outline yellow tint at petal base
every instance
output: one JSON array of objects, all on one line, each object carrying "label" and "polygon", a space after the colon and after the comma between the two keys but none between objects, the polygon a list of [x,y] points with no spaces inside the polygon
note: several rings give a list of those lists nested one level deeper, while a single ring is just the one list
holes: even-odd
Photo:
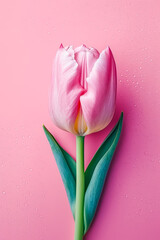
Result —
[{"label": "yellow tint at petal base", "polygon": [[83,135],[87,130],[87,125],[84,118],[82,111],[82,109],[80,109],[76,118],[74,126],[74,131],[75,129],[76,134],[81,135]]}]

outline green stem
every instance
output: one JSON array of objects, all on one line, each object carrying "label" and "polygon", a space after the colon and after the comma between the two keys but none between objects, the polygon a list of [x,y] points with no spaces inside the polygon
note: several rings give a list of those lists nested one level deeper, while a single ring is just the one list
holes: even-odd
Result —
[{"label": "green stem", "polygon": [[76,202],[75,221],[75,235],[74,240],[82,240],[83,238],[84,225],[83,221],[84,207],[84,192],[85,188],[84,169],[84,137],[82,136],[77,136],[76,139]]}]

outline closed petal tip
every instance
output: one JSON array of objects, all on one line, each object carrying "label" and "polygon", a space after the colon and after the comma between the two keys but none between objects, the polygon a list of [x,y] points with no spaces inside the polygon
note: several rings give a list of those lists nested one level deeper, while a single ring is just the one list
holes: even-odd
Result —
[{"label": "closed petal tip", "polygon": [[76,53],[79,52],[84,51],[88,51],[89,49],[85,46],[87,45],[83,44],[80,46],[75,48],[74,52]]},{"label": "closed petal tip", "polygon": [[107,53],[111,52],[111,50],[109,46],[108,45],[105,49],[105,50]]},{"label": "closed petal tip", "polygon": [[86,45],[85,44],[81,44],[83,45],[81,46],[86,48]]},{"label": "closed petal tip", "polygon": [[104,50],[107,54],[108,55],[112,57],[113,59],[113,55],[111,50],[109,46],[107,46],[105,50],[104,48]]},{"label": "closed petal tip", "polygon": [[99,57],[99,53],[98,50],[92,47],[89,47],[90,52],[97,58]]},{"label": "closed petal tip", "polygon": [[74,52],[73,47],[74,46],[70,45],[68,46],[67,46],[64,48],[72,58],[73,60],[74,58]]},{"label": "closed petal tip", "polygon": [[62,49],[60,48],[64,48],[62,43],[61,43],[59,48]]}]

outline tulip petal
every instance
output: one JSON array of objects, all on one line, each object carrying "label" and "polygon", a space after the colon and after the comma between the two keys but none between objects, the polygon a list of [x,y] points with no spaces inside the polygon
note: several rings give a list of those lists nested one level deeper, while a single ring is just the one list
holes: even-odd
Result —
[{"label": "tulip petal", "polygon": [[114,115],[116,98],[116,92],[117,84],[116,69],[115,62],[111,51],[108,47],[107,49],[103,50],[98,59],[95,63],[89,76],[87,79],[88,86],[88,90],[85,94],[80,97],[80,101],[82,110],[87,126],[87,130],[84,135],[90,134],[90,133],[102,130],[104,128],[108,125]]},{"label": "tulip petal", "polygon": [[52,84],[50,96],[50,113],[53,120],[56,125],[60,128],[69,131],[74,132],[74,123],[79,110],[79,100],[84,91],[79,82],[79,76],[80,74],[77,63],[73,57],[72,51],[72,47],[70,47],[70,50],[66,49],[61,45],[61,46],[57,52],[53,65]]},{"label": "tulip petal", "polygon": [[80,78],[79,80],[82,87],[87,90],[88,86],[86,85],[88,85],[86,80],[90,73],[95,63],[99,56],[99,52],[96,49],[92,48],[87,48],[84,44],[79,47],[78,47],[74,50],[75,58],[75,59],[78,64],[79,71],[81,74],[80,73]]}]

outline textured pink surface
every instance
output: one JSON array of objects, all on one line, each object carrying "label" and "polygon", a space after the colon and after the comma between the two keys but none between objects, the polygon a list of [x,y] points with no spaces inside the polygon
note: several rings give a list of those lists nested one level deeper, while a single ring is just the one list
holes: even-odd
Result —
[{"label": "textured pink surface", "polygon": [[42,128],[44,122],[64,148],[75,157],[75,136],[58,129],[52,123],[48,111],[48,92],[51,76],[52,60],[60,43],[78,45],[84,43],[89,46],[94,46],[100,51],[109,45],[112,50],[117,64],[118,76],[118,94],[116,115],[109,127],[103,131],[86,137],[86,166],[108,132],[120,115],[120,111],[124,110],[124,123],[122,137],[112,164],[99,210],[93,225],[86,237],[86,240],[141,240],[160,239],[159,223],[160,219],[160,155],[159,151],[160,133],[159,121],[160,115],[160,46],[160,16],[159,12],[160,6],[159,0],[138,0],[134,1],[124,0],[110,1],[104,0],[73,0],[59,1],[51,0],[27,1],[22,0],[10,1],[6,0],[2,3],[0,16],[1,34],[0,40],[1,56],[0,64],[1,68],[0,75],[1,82],[0,93],[0,184],[0,240],[7,240],[60,240],[64,239],[69,240],[73,239],[74,233],[74,224],[65,191],[58,170]]}]

